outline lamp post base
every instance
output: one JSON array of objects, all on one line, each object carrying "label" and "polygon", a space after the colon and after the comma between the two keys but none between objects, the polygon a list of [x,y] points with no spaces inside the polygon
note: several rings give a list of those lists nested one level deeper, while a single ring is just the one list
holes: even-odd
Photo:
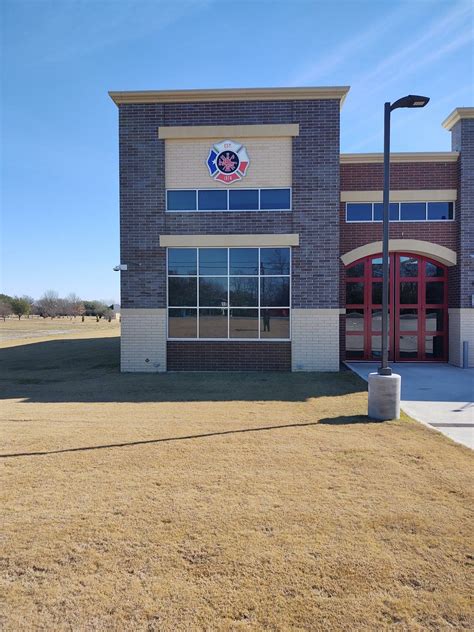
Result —
[{"label": "lamp post base", "polygon": [[383,375],[374,372],[369,374],[368,381],[368,416],[379,421],[383,421],[395,419],[399,419],[400,413],[401,378],[399,374]]}]

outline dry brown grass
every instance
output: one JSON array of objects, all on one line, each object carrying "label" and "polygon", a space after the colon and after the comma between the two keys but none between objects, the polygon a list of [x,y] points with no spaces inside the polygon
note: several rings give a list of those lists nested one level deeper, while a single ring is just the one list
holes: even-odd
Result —
[{"label": "dry brown grass", "polygon": [[470,628],[469,581],[473,558],[469,549],[472,457],[469,450],[408,419],[382,424],[367,421],[365,384],[352,374],[210,374],[120,375],[117,370],[118,340],[99,336],[114,330],[90,327],[63,340],[51,338],[31,344],[13,343],[0,349],[2,454],[50,453],[2,458],[4,630],[405,630],[449,630]]}]

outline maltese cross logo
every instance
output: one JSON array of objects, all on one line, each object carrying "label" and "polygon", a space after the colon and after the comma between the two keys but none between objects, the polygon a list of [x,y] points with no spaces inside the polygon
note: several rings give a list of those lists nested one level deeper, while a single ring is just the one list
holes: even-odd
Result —
[{"label": "maltese cross logo", "polygon": [[230,140],[224,140],[211,147],[206,163],[211,177],[216,180],[226,184],[230,184],[242,179],[245,175],[249,164],[249,160],[247,152],[244,146]]}]

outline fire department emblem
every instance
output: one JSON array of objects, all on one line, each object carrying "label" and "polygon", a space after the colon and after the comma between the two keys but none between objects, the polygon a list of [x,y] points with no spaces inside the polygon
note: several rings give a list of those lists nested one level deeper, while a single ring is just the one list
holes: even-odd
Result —
[{"label": "fire department emblem", "polygon": [[228,184],[241,180],[245,176],[249,164],[249,160],[247,152],[244,146],[230,140],[225,140],[212,146],[206,162],[211,177],[215,180]]}]

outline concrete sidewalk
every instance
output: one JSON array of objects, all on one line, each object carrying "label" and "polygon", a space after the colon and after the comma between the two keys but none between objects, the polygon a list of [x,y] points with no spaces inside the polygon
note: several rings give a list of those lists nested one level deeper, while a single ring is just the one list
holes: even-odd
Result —
[{"label": "concrete sidewalk", "polygon": [[[446,364],[410,363],[391,363],[392,370],[401,375],[402,383],[401,406],[404,411],[413,418],[429,426],[438,430],[455,441],[474,449],[474,369],[462,369]],[[346,365],[367,381],[369,373],[376,371],[379,363],[359,363],[351,362]]]}]

